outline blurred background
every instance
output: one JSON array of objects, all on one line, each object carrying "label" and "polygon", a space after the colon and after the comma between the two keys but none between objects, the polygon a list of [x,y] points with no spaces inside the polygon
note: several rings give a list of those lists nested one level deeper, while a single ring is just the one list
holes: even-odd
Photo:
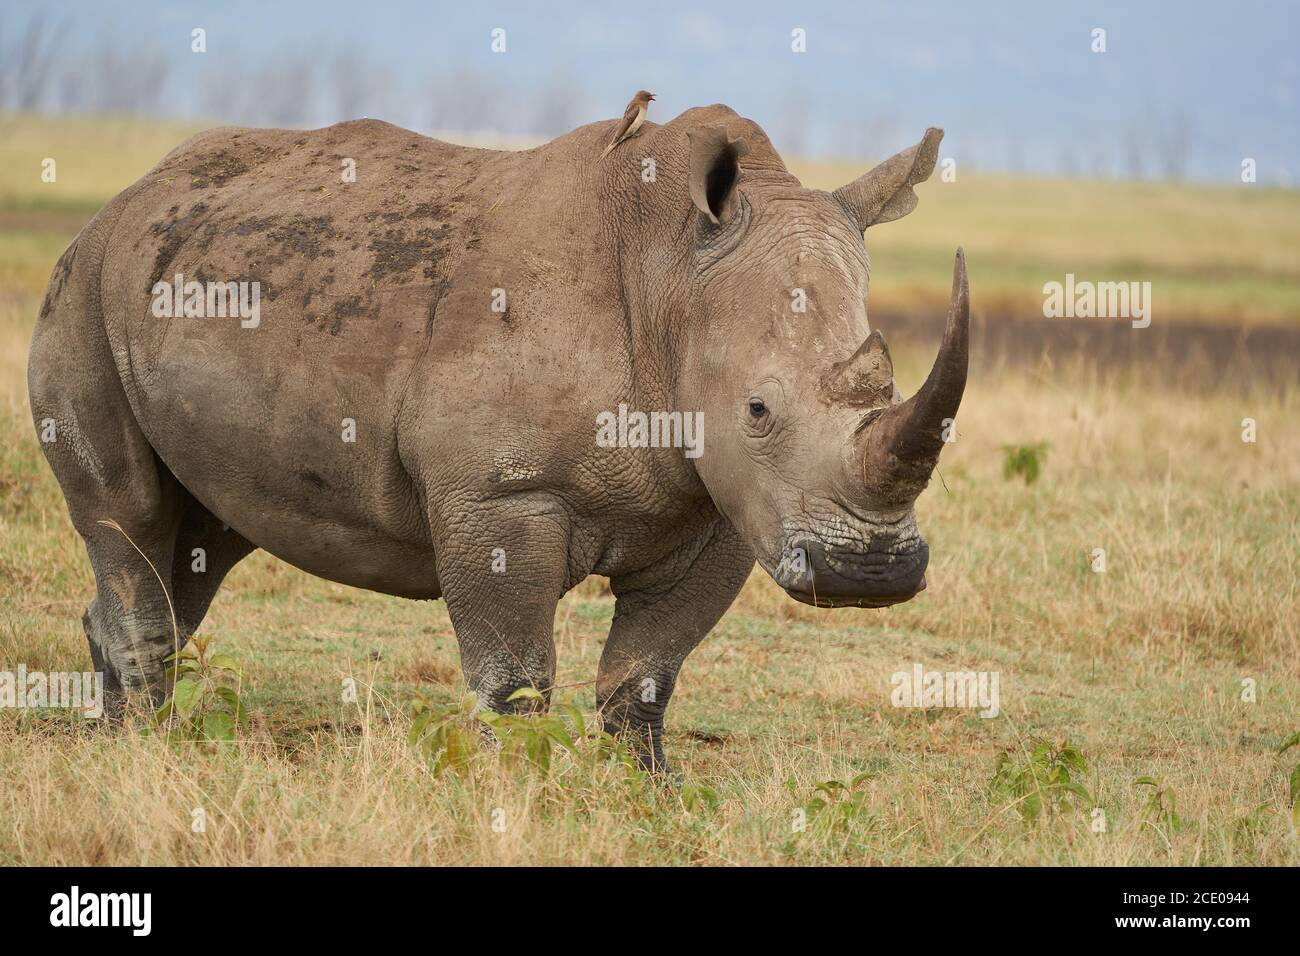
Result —
[{"label": "blurred background", "polygon": [[[669,2],[642,5],[412,2],[178,2],[7,0],[0,30],[0,109],[28,112],[122,114],[270,126],[318,126],[360,116],[379,117],[412,129],[521,139],[550,137],[597,118],[617,115],[638,86],[657,92],[656,114],[665,120],[688,106],[721,101],[760,123],[785,155],[870,159],[910,143],[927,123],[949,127],[948,147],[965,168],[1073,176],[1236,182],[1243,155],[1257,159],[1261,182],[1290,184],[1297,174],[1300,6],[1286,2],[1238,4],[1191,2],[975,5],[956,2],[793,3],[758,0],[701,5]],[[194,27],[207,31],[207,53],[190,50]],[[791,30],[806,31],[806,53],[791,53]],[[492,29],[506,30],[504,53],[492,52]],[[1106,30],[1104,53],[1093,51],[1095,28]]]}]

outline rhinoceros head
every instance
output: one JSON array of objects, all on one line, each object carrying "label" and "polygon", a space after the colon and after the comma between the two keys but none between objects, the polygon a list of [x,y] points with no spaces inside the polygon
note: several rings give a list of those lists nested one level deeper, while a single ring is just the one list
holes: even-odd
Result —
[{"label": "rhinoceros head", "polygon": [[752,155],[744,137],[733,138],[720,126],[690,131],[689,194],[695,207],[696,305],[683,371],[709,426],[707,449],[696,468],[718,507],[749,541],[763,567],[792,597],[819,606],[883,606],[907,600],[924,587],[929,551],[916,526],[914,502],[930,478],[962,397],[967,372],[968,292],[963,253],[958,249],[947,327],[939,355],[921,389],[904,401],[894,380],[890,354],[879,331],[869,331],[866,308],[869,265],[861,235],[868,227],[903,216],[918,204],[913,188],[933,171],[942,131],[931,128],[920,142],[833,193],[804,189],[781,168],[768,143]]}]

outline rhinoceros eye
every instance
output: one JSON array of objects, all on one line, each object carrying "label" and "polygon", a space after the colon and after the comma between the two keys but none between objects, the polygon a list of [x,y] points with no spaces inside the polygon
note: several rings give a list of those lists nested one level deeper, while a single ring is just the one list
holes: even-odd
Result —
[{"label": "rhinoceros eye", "polygon": [[748,406],[750,415],[756,419],[761,418],[767,413],[767,408],[764,402],[759,399],[750,399]]}]

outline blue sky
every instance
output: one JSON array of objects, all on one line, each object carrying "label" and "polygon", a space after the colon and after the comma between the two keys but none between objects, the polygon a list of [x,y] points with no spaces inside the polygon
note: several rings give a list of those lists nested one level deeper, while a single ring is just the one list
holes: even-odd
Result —
[{"label": "blue sky", "polygon": [[[928,124],[946,127],[945,151],[984,168],[1151,176],[1179,158],[1192,179],[1236,181],[1243,156],[1257,159],[1261,181],[1291,182],[1299,175],[1300,3],[1120,2],[1010,2],[993,5],[929,0],[830,3],[748,2],[628,4],[508,2],[277,2],[171,3],[7,0],[0,23],[6,27],[38,10],[67,22],[67,44],[76,51],[111,49],[127,58],[149,48],[169,62],[161,111],[183,116],[210,114],[223,88],[284,91],[275,71],[293,59],[325,65],[344,53],[355,57],[365,112],[418,128],[475,121],[486,129],[533,133],[529,120],[577,123],[617,115],[638,86],[659,94],[653,116],[664,120],[692,105],[722,101],[760,122],[784,151],[819,155],[882,156],[914,141]],[[338,103],[313,79],[301,122],[312,125],[340,119]],[[221,119],[257,121],[257,96],[240,101],[232,95]],[[189,30],[197,25],[208,31],[208,53],[199,57],[189,52]],[[490,52],[491,30],[506,29],[507,53]],[[791,29],[807,31],[807,53],[791,53]],[[1091,30],[1106,29],[1106,53],[1093,53]]]}]

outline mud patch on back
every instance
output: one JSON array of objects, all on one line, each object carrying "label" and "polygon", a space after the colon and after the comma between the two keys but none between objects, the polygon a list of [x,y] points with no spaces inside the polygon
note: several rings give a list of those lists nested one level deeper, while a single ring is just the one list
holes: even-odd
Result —
[{"label": "mud patch on back", "polygon": [[222,186],[232,179],[249,171],[249,165],[229,151],[222,150],[215,153],[189,168],[192,189],[204,189],[213,186]]},{"label": "mud patch on back", "polygon": [[446,222],[437,222],[448,214],[448,208],[437,203],[426,201],[409,207],[402,206],[374,211],[365,216],[366,221],[375,225],[382,223],[390,227],[370,241],[369,248],[374,257],[366,274],[376,279],[403,274],[423,264],[422,276],[429,279],[435,276],[439,259],[446,253],[446,242],[450,229]]},{"label": "mud patch on back", "polygon": [[367,314],[367,309],[360,295],[348,295],[347,298],[339,299],[330,311],[335,323],[330,325],[329,334],[336,336],[343,328],[343,319],[353,319],[357,316]]},{"label": "mud patch on back", "polygon": [[[154,287],[168,271],[181,247],[197,230],[208,211],[207,205],[199,201],[182,218],[175,218],[179,207],[173,206],[168,214],[170,218],[165,221],[151,225],[149,229],[150,235],[162,238],[146,291],[151,294]],[[210,240],[212,235],[211,231],[205,231],[205,243]]]},{"label": "mud patch on back", "polygon": [[435,228],[423,228],[411,234],[396,229],[388,230],[381,236],[372,240],[369,248],[375,256],[367,274],[376,279],[407,272],[422,264],[424,268],[422,274],[423,278],[433,278],[436,271],[436,262],[445,252],[445,245]]},{"label": "mud patch on back", "polygon": [[301,215],[296,215],[269,231],[268,238],[278,244],[283,255],[299,255],[309,258],[334,256],[333,250],[325,247],[323,242],[336,238],[338,234],[332,227],[333,218],[329,216],[306,217]]},{"label": "mud patch on back", "polygon": [[253,252],[254,261],[271,269],[291,258],[300,257],[309,259],[334,257],[336,251],[328,244],[340,235],[333,227],[333,216],[307,216],[296,214],[291,216],[254,217],[241,222],[233,229],[233,234],[242,237],[262,235],[269,244]]}]

